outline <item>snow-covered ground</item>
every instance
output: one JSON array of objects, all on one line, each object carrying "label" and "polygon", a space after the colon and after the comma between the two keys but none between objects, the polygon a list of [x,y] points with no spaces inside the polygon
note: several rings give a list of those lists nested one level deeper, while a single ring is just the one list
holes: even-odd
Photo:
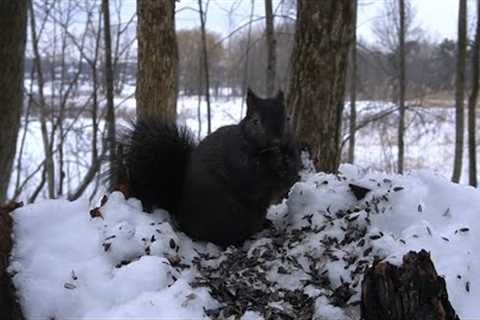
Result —
[{"label": "snow-covered ground", "polygon": [[[376,256],[397,263],[405,252],[424,248],[430,252],[438,273],[445,278],[450,299],[461,319],[480,319],[480,249],[479,231],[480,192],[471,187],[455,184],[430,171],[415,171],[403,176],[367,171],[355,166],[343,165],[338,175],[306,172],[282,203],[271,207],[268,216],[273,224],[238,248],[231,247],[223,251],[211,244],[192,241],[177,229],[167,213],[159,210],[152,214],[142,213],[139,201],[132,199],[125,200],[121,193],[112,193],[99,209],[93,211],[85,198],[74,202],[59,200],[46,200],[14,211],[14,246],[10,267],[27,319],[148,318],[162,319],[183,318],[197,319],[236,315],[246,319],[262,319],[262,314],[283,320],[287,315],[297,319],[358,319],[359,290],[363,272]],[[362,200],[356,200],[349,187],[350,182],[373,190]],[[349,293],[344,301],[338,301],[333,293],[342,285]]]}]

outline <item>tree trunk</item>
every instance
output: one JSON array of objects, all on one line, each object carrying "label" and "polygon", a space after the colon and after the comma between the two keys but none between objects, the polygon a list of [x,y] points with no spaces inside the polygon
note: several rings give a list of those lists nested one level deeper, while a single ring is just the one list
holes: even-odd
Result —
[{"label": "tree trunk", "polygon": [[[17,208],[23,205],[19,203],[10,203],[6,205],[0,205],[0,319],[19,320],[24,319],[22,313],[21,308],[18,304],[14,286],[10,276],[7,271],[11,248],[12,248],[12,240],[11,238],[13,221],[10,213]],[[1,9],[5,8],[2,2]],[[12,15],[12,17],[18,18],[18,16]],[[20,12],[17,14],[21,16]]]},{"label": "tree trunk", "polygon": [[353,23],[354,29],[352,36],[353,36],[352,44],[350,53],[351,53],[350,95],[350,106],[349,129],[349,135],[348,158],[348,162],[352,164],[354,163],[355,153],[355,147],[356,121],[356,102],[357,80],[357,40],[356,31],[358,8],[358,2],[359,1],[355,0],[354,9]]},{"label": "tree trunk", "polygon": [[202,4],[202,0],[198,0],[199,11],[200,17],[201,27],[202,49],[203,66],[205,79],[205,95],[207,106],[207,134],[211,134],[211,117],[210,94],[209,68],[206,34],[205,25],[205,15]]},{"label": "tree trunk", "polygon": [[138,65],[136,98],[137,104],[137,115],[140,117],[149,117],[154,116],[163,118],[172,121],[176,121],[176,99],[178,56],[175,29],[175,0],[137,0],[137,6],[138,22],[137,27],[138,49]]},{"label": "tree trunk", "polygon": [[26,36],[27,14],[27,4],[26,0],[11,1],[12,0],[0,0],[0,26],[1,30],[0,37],[0,75],[0,174],[0,203],[6,200],[9,183],[16,151],[16,145],[18,133],[20,126],[20,118],[23,102],[23,92],[24,60]]},{"label": "tree trunk", "polygon": [[429,254],[424,249],[418,253],[411,251],[403,257],[403,265],[398,267],[386,262],[377,263],[367,270],[362,284],[361,301],[361,318],[365,320],[382,320],[386,319],[393,320],[413,319],[418,320],[455,320],[459,319],[449,301],[446,287],[445,280],[437,274]]},{"label": "tree trunk", "polygon": [[274,20],[272,6],[272,0],[265,0],[266,27],[266,35],[267,57],[266,84],[266,96],[271,98],[274,94],[275,87],[276,69],[276,42],[274,34]]},{"label": "tree trunk", "polygon": [[295,120],[295,128],[298,139],[309,147],[311,155],[317,169],[326,172],[336,172],[340,159],[340,149],[341,117],[343,109],[345,89],[345,84],[349,50],[354,29],[354,2],[350,0],[328,0],[320,1],[298,0],[295,45],[291,59],[293,71],[289,89],[288,108],[293,113]]},{"label": "tree trunk", "polygon": [[[114,104],[114,72],[112,62],[111,35],[109,1],[107,0],[102,0],[102,8],[104,20],[104,31],[105,53],[105,80],[107,104],[107,111],[106,120],[108,124],[107,133],[107,137],[109,149],[109,154],[110,166],[112,169],[116,158],[116,141],[115,132],[116,130]],[[113,187],[117,184],[117,177],[112,175],[110,178],[110,186]]]},{"label": "tree trunk", "polygon": [[[477,17],[475,38],[472,53],[472,87],[468,102],[468,139],[469,161],[469,184],[477,188],[477,176],[476,153],[476,109],[479,87],[480,49],[480,19]],[[480,0],[477,0],[477,16],[480,17]]]},{"label": "tree trunk", "polygon": [[405,63],[405,4],[404,0],[399,0],[399,116],[398,139],[398,173],[403,175],[404,167],[404,152],[405,120],[405,101],[406,81],[405,70],[406,72]]},{"label": "tree trunk", "polygon": [[459,3],[458,28],[458,42],[457,59],[456,82],[455,86],[456,130],[455,145],[454,164],[452,181],[458,183],[460,180],[462,167],[464,140],[464,96],[465,74],[466,47],[467,39],[467,4],[466,0],[460,0]]}]

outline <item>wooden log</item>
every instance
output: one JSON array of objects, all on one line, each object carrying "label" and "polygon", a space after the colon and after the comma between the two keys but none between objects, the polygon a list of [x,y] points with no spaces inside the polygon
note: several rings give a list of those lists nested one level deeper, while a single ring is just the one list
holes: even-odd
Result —
[{"label": "wooden log", "polygon": [[378,262],[367,270],[362,285],[361,300],[361,312],[363,320],[403,320],[407,319],[424,320],[455,320],[459,318],[450,303],[448,297],[445,280],[437,274],[429,253],[422,249],[419,253],[411,251],[403,257],[403,264],[399,267],[387,262]]},{"label": "wooden log", "polygon": [[11,236],[13,219],[10,215],[11,212],[17,208],[22,206],[24,204],[18,203],[12,203],[0,206],[0,319],[10,320],[19,320],[24,319],[20,306],[17,300],[15,289],[10,276],[7,271],[10,253],[12,246],[12,241]]}]

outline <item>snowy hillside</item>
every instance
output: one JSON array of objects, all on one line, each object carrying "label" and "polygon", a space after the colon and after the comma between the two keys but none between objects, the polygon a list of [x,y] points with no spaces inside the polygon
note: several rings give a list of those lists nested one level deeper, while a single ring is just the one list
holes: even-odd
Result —
[{"label": "snowy hillside", "polygon": [[[132,199],[125,200],[122,194],[113,192],[99,209],[91,211],[87,200],[68,202],[63,200],[43,201],[17,210],[14,214],[14,247],[10,266],[27,319],[48,318],[62,319],[69,318],[213,318],[237,315],[245,319],[359,319],[359,293],[363,272],[375,259],[387,259],[396,263],[408,251],[424,248],[430,252],[438,273],[445,277],[450,300],[462,319],[480,318],[480,249],[479,227],[480,192],[472,188],[454,184],[431,172],[419,171],[403,176],[364,172],[358,167],[343,165],[338,176],[319,173],[305,173],[282,204],[271,207],[268,215],[271,225],[239,248],[231,247],[224,251],[212,244],[194,242],[177,230],[166,212],[159,210],[153,214],[142,213],[139,201]],[[372,190],[361,200],[357,200],[349,187],[352,183]]]}]

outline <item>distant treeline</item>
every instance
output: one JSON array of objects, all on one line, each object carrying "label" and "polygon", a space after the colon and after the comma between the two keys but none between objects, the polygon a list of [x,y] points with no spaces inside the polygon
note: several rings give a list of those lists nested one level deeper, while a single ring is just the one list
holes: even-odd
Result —
[{"label": "distant treeline", "polygon": [[[252,30],[250,36],[245,29],[227,38],[209,30],[207,36],[211,93],[215,96],[244,96],[246,84],[263,94],[265,90],[266,73],[264,69],[267,51],[264,28],[257,24]],[[454,85],[457,44],[454,40],[446,39],[440,42],[431,41],[423,34],[416,40],[411,40],[406,43],[406,67],[408,94],[409,98],[418,98],[428,94],[454,91]],[[398,68],[397,61],[398,50],[384,48],[376,43],[359,40],[357,50],[357,91],[360,99],[395,100]],[[204,70],[201,60],[201,29],[177,30],[177,39],[179,50],[179,92],[185,95],[197,95],[204,92]],[[294,23],[284,23],[276,26],[275,32],[277,60],[276,87],[286,90],[289,78],[290,60],[294,38]],[[135,86],[136,68],[136,57],[130,56],[127,61],[118,61],[115,69],[116,75],[116,94],[122,93],[122,84],[128,83]],[[58,62],[54,63],[46,56],[43,60],[45,79],[53,79],[54,65],[58,68]],[[86,62],[82,62],[80,81],[86,83],[91,82],[92,75]],[[78,70],[78,61],[67,61],[66,77],[74,77]],[[32,57],[26,57],[26,79],[28,79],[34,65]],[[467,72],[466,87],[470,88],[471,82]],[[469,44],[468,55],[470,54],[473,43]],[[59,78],[58,71],[55,77]]]}]

